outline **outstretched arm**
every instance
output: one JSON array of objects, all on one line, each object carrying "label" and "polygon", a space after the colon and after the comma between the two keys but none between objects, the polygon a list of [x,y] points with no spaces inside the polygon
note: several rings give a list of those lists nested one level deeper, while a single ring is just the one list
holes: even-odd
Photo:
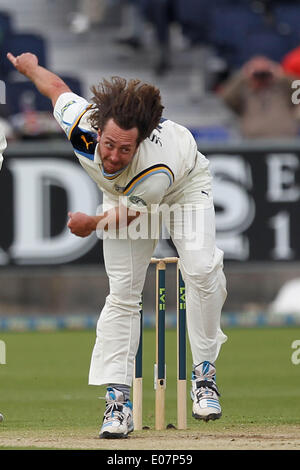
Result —
[{"label": "outstretched arm", "polygon": [[27,52],[16,57],[10,53],[6,54],[8,59],[18,71],[32,81],[40,93],[49,98],[54,106],[58,98],[62,93],[71,92],[70,88],[66,84],[60,77],[38,64],[38,59],[36,55]]}]

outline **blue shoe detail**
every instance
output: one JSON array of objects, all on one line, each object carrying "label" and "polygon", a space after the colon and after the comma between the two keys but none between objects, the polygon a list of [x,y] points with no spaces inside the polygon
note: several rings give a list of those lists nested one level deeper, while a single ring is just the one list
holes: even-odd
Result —
[{"label": "blue shoe detail", "polygon": [[126,400],[128,401],[124,403],[124,407],[125,406],[131,409],[132,410],[133,409],[133,405],[131,401],[130,400]]},{"label": "blue shoe detail", "polygon": [[197,419],[201,419],[206,421],[220,418],[222,414],[219,402],[219,392],[215,380],[216,375],[215,374],[216,370],[214,365],[208,361],[204,361],[193,368],[192,381],[191,397],[193,401],[193,408],[192,415]]},{"label": "blue shoe detail", "polygon": [[205,375],[209,372],[210,366],[210,362],[206,361],[205,360],[202,364],[202,374]]},{"label": "blue shoe detail", "polygon": [[108,396],[109,400],[114,401],[116,400],[116,396],[113,388],[109,387],[107,388]]},{"label": "blue shoe detail", "polygon": [[106,397],[106,406],[102,426],[100,432],[100,438],[112,439],[121,438],[126,438],[129,433],[133,431],[132,404],[130,400],[124,401],[124,394],[118,390],[108,387]]}]

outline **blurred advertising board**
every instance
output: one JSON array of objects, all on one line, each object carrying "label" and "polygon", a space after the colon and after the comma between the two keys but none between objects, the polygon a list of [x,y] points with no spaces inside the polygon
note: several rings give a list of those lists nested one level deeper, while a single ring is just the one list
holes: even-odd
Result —
[{"label": "blurred advertising board", "polygon": [[[0,245],[0,266],[18,265],[27,266],[37,265],[88,264],[103,263],[102,242],[95,234],[83,239],[71,234],[66,225],[68,211],[80,211],[93,215],[102,201],[101,192],[79,164],[69,143],[56,140],[11,142],[4,155],[4,162],[0,177],[0,206],[1,222]],[[213,177],[213,190],[216,212],[217,245],[225,252],[225,259],[239,262],[266,261],[300,261],[300,226],[299,222],[300,206],[300,144],[291,142],[253,143],[208,145],[198,149],[210,160],[210,166]]]}]

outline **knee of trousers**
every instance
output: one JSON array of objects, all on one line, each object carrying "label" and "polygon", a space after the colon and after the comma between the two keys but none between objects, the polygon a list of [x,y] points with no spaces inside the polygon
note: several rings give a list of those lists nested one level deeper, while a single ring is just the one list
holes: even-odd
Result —
[{"label": "knee of trousers", "polygon": [[221,272],[224,278],[223,271],[223,264],[221,259],[217,263],[213,263],[203,257],[197,258],[199,259],[194,260],[193,265],[188,267],[187,269],[183,269],[183,275],[186,285],[189,285],[199,289],[210,290],[215,290],[220,284],[221,279],[220,274]]},{"label": "knee of trousers", "polygon": [[139,301],[134,301],[128,297],[112,295],[108,295],[104,306],[97,322],[96,331],[98,337],[103,337],[105,331],[107,336],[107,331],[118,328],[119,330],[121,324],[124,329],[133,327],[137,329],[137,337],[139,336],[140,314],[140,305]]},{"label": "knee of trousers", "polygon": [[141,297],[139,296],[132,296],[128,293],[128,295],[119,293],[120,294],[109,294],[106,300],[106,307],[112,308],[115,311],[123,312],[121,313],[126,315],[126,314],[130,315],[134,314],[139,313],[140,309],[140,305]]},{"label": "knee of trousers", "polygon": [[219,287],[220,283],[220,279],[217,270],[211,271],[204,271],[198,274],[194,273],[185,275],[185,283],[187,288],[189,286],[193,288],[202,290],[208,292],[213,292]]}]

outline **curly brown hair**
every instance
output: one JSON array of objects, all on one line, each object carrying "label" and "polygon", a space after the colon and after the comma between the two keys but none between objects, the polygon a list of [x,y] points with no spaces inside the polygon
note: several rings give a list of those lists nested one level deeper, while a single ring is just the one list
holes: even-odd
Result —
[{"label": "curly brown hair", "polygon": [[127,79],[115,76],[109,81],[105,79],[97,86],[90,88],[94,95],[92,100],[95,104],[94,110],[91,114],[89,120],[92,126],[96,129],[103,130],[108,120],[112,118],[118,126],[125,130],[128,130],[136,127],[139,132],[138,143],[146,139],[158,125],[164,108],[161,103],[161,97],[159,89],[150,84],[144,83],[137,79],[125,80]]}]

